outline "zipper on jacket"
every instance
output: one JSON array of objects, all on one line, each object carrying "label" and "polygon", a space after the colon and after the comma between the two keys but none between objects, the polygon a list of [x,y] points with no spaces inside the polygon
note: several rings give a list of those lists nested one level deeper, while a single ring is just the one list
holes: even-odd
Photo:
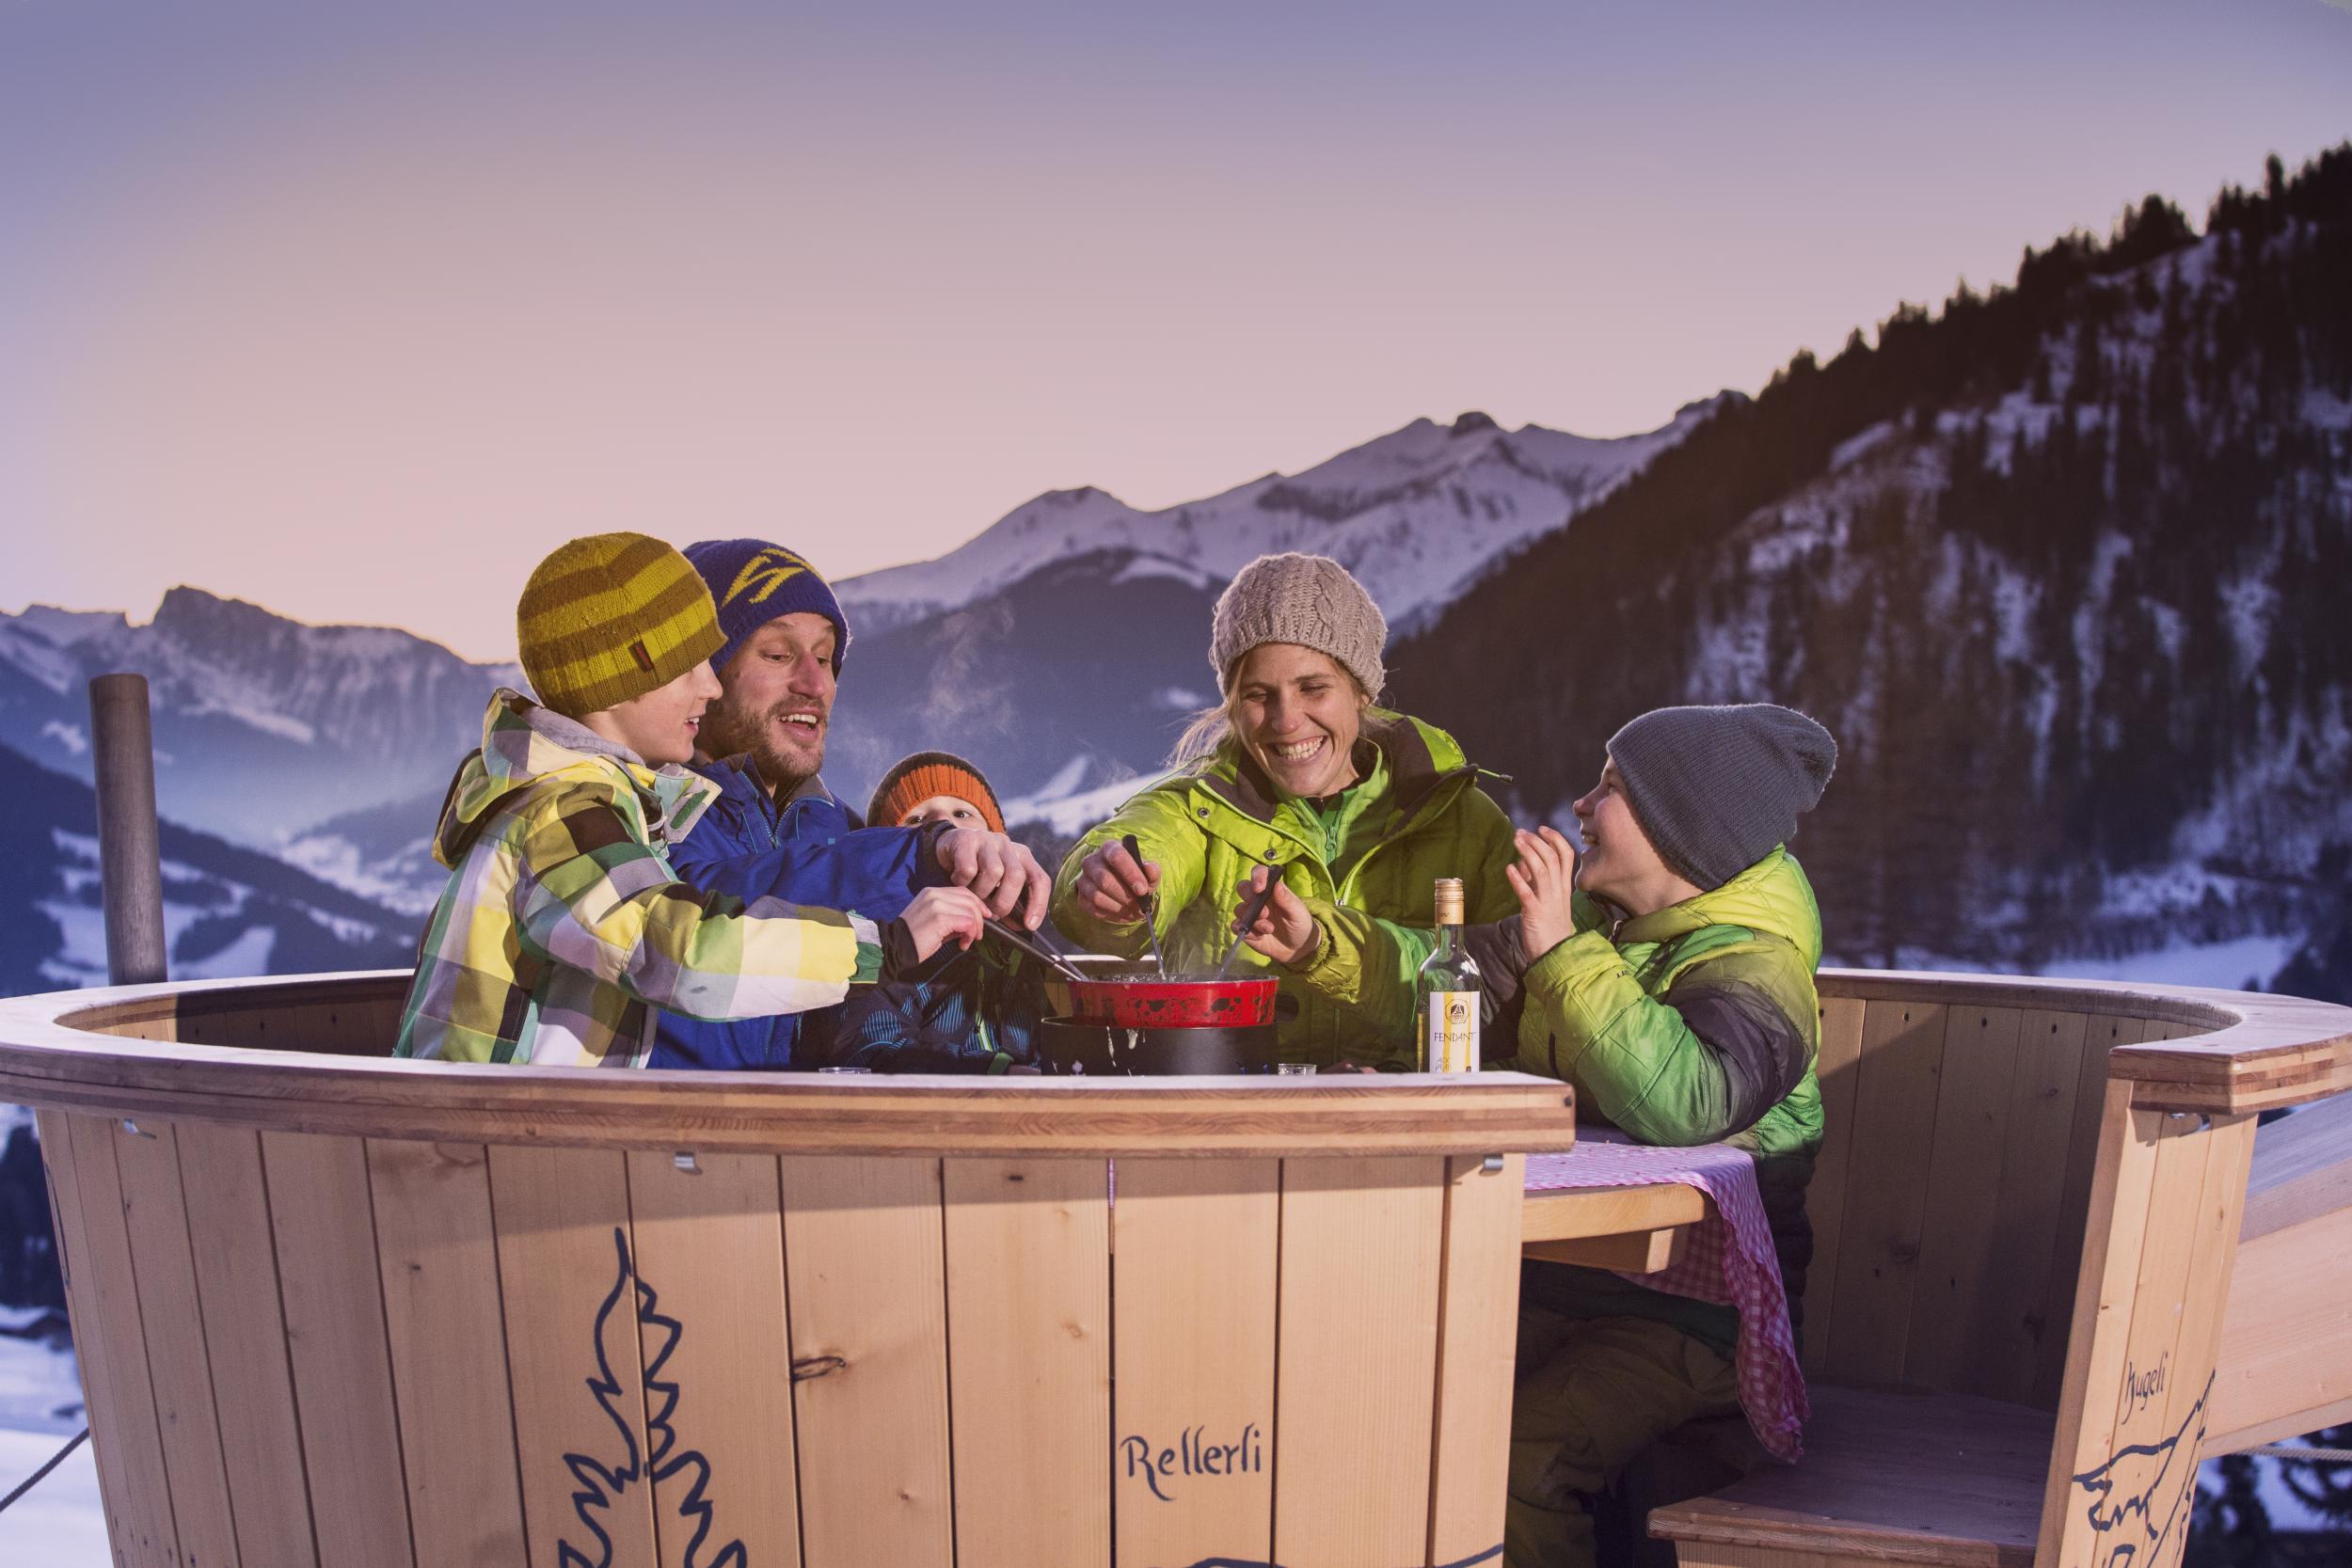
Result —
[{"label": "zipper on jacket", "polygon": [[[1428,803],[1393,833],[1385,835],[1369,847],[1351,868],[1343,886],[1336,886],[1335,903],[1352,904],[1352,895],[1358,891],[1362,870],[1380,850],[1405,839],[1437,814],[1441,807]],[[1434,797],[1454,779],[1471,779],[1481,770],[1469,766],[1449,771],[1432,785],[1424,800]],[[1446,797],[1445,804],[1450,804],[1461,793],[1459,786]]]}]

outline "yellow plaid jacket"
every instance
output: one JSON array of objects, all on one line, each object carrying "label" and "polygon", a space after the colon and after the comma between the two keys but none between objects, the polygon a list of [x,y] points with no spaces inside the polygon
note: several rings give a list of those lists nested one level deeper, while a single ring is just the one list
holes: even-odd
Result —
[{"label": "yellow plaid jacket", "polygon": [[435,841],[436,858],[453,872],[423,935],[395,1054],[455,1060],[642,1067],[650,1050],[656,1008],[713,1021],[827,1007],[879,974],[882,957],[874,923],[853,914],[701,892],[675,878],[664,850],[687,832],[718,792],[716,784],[679,766],[653,767],[515,691],[501,690],[488,705],[481,749],[467,758],[453,782]]}]

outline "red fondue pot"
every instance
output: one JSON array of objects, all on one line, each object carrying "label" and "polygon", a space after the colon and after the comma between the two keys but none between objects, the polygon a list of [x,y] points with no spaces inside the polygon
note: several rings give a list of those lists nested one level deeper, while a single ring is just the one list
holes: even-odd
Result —
[{"label": "red fondue pot", "polygon": [[1151,966],[1121,963],[1117,966],[1086,965],[1089,970],[1108,969],[1105,977],[1064,982],[1070,994],[1072,1016],[1087,1022],[1141,1029],[1267,1026],[1275,1022],[1279,981],[1272,976],[1245,976],[1223,979],[1162,977]]}]

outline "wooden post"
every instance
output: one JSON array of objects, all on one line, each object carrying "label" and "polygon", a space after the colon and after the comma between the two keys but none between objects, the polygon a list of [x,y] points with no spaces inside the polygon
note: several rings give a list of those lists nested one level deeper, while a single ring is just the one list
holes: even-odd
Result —
[{"label": "wooden post", "polygon": [[88,684],[109,983],[116,985],[152,983],[167,979],[167,953],[159,862],[160,854],[148,685],[143,675],[118,673],[96,676]]}]

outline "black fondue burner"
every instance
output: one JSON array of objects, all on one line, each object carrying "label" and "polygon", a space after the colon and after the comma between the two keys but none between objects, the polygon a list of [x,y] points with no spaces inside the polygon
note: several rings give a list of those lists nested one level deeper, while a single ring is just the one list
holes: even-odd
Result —
[{"label": "black fondue burner", "polygon": [[1102,1076],[1210,1075],[1257,1073],[1269,1071],[1274,1058],[1276,1031],[1271,1025],[1136,1028],[1054,1017],[1041,1021],[1037,1036],[1041,1069],[1051,1074]]}]

